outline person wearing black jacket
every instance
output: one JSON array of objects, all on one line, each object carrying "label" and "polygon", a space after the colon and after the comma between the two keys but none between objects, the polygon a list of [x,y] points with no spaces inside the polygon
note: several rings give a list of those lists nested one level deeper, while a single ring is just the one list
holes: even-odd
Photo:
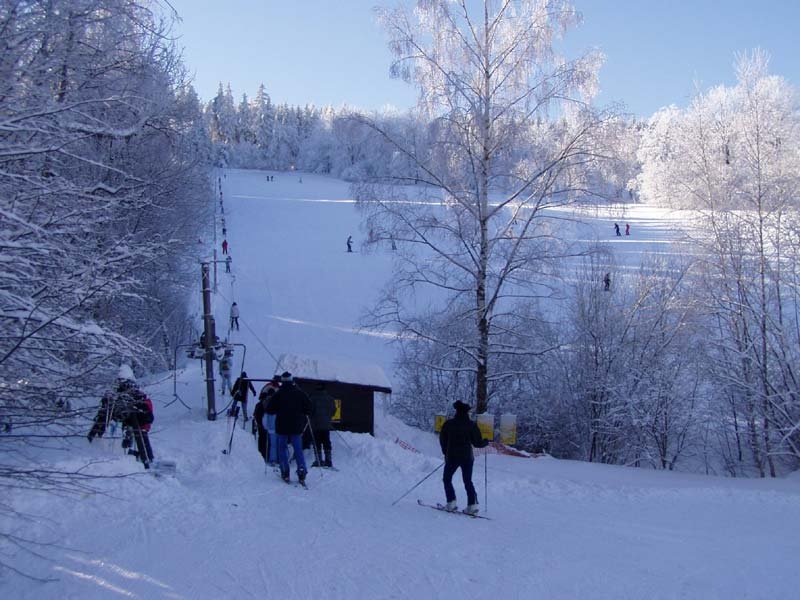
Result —
[{"label": "person wearing black jacket", "polygon": [[[312,466],[322,466],[332,468],[332,450],[330,436],[332,426],[331,421],[336,411],[335,400],[327,393],[325,383],[320,382],[315,391],[311,394],[310,399],[312,410],[311,422],[318,460]],[[325,458],[323,459],[323,449]]]},{"label": "person wearing black jacket", "polygon": [[254,396],[257,394],[251,381],[249,380],[246,372],[242,371],[241,376],[237,378],[231,390],[233,405],[230,409],[235,410],[235,402],[241,402],[244,421],[245,423],[248,419],[247,412],[248,388],[252,392]]},{"label": "person wearing black jacket", "polygon": [[269,452],[269,435],[263,423],[263,418],[269,399],[275,392],[276,388],[265,386],[261,391],[259,395],[259,400],[254,407],[252,425],[252,434],[257,437],[258,450],[266,463]]},{"label": "person wearing black jacket", "polygon": [[307,471],[302,445],[302,434],[307,425],[309,416],[311,412],[311,404],[307,395],[295,384],[291,373],[285,371],[281,376],[281,387],[269,400],[266,410],[267,414],[274,414],[276,418],[277,449],[282,477],[286,483],[290,481],[288,454],[288,443],[292,444],[297,465],[297,474],[300,484],[304,483]]},{"label": "person wearing black jacket", "polygon": [[468,497],[468,505],[465,511],[469,514],[478,514],[478,500],[476,491],[472,481],[472,475],[474,460],[473,447],[480,448],[488,446],[488,441],[483,439],[477,424],[469,418],[470,405],[457,400],[453,405],[456,412],[455,416],[444,423],[439,436],[440,446],[445,458],[445,464],[443,474],[443,482],[447,501],[446,509],[450,511],[456,510],[456,495],[452,482],[452,478],[457,469],[461,468],[463,481]]}]

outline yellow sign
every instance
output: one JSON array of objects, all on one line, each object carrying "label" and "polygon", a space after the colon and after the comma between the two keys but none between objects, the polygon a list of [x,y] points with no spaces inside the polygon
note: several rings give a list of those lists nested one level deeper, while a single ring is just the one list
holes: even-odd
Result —
[{"label": "yellow sign", "polygon": [[335,411],[333,416],[332,417],[332,421],[335,422],[340,422],[341,420],[341,399],[334,399],[335,407]]},{"label": "yellow sign", "polygon": [[516,415],[510,414],[502,414],[500,417],[500,436],[502,444],[511,445],[516,444],[517,438],[517,422]]},{"label": "yellow sign", "polygon": [[446,415],[436,414],[434,421],[434,431],[437,433],[441,432],[442,427],[446,420]]},{"label": "yellow sign", "polygon": [[494,415],[492,414],[485,413],[477,415],[477,424],[481,433],[482,438],[486,440],[493,440],[494,434]]}]

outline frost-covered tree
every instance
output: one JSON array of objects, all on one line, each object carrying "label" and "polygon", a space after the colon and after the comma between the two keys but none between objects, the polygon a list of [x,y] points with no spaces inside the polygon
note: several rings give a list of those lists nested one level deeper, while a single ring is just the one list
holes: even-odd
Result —
[{"label": "frost-covered tree", "polygon": [[779,461],[800,459],[800,405],[798,401],[797,373],[800,357],[793,342],[800,334],[795,316],[799,299],[796,274],[800,257],[797,244],[798,202],[800,191],[800,116],[797,92],[784,79],[767,74],[767,56],[758,50],[737,59],[737,83],[733,88],[718,87],[697,96],[685,112],[674,108],[655,117],[643,139],[641,189],[646,197],[661,203],[698,208],[697,227],[688,233],[704,259],[698,270],[705,305],[709,307],[707,340],[712,346],[711,374],[720,407],[728,409],[717,417],[730,427],[737,451],[743,469],[750,462],[761,475],[777,475]]},{"label": "frost-covered tree", "polygon": [[[403,339],[413,336],[447,349],[448,363],[432,363],[429,368],[469,377],[478,412],[486,411],[494,385],[511,375],[501,367],[503,358],[542,352],[541,341],[523,333],[531,328],[527,306],[533,297],[549,293],[536,274],[548,269],[546,260],[558,252],[543,212],[553,206],[565,204],[585,192],[584,166],[596,159],[598,117],[585,103],[595,86],[600,57],[591,53],[575,60],[564,60],[554,52],[554,40],[580,19],[567,1],[521,0],[486,0],[482,2],[421,0],[412,9],[379,10],[378,15],[390,38],[390,46],[396,58],[391,74],[415,83],[419,91],[418,110],[429,126],[428,147],[422,148],[406,136],[398,136],[373,120],[363,119],[413,166],[413,179],[423,184],[411,192],[401,186],[413,181],[408,173],[358,188],[358,202],[367,214],[368,239],[374,244],[399,244],[400,259],[393,283],[375,312],[375,322],[399,328]],[[419,286],[432,288],[438,314],[419,319],[413,294]],[[464,332],[457,338],[440,336],[437,331]],[[438,325],[427,326],[433,316]]]},{"label": "frost-covered tree", "polygon": [[249,126],[256,145],[265,152],[269,148],[274,128],[275,114],[271,99],[265,88],[264,84],[260,84],[252,104],[250,116],[251,117]]},{"label": "frost-covered tree", "polygon": [[66,474],[52,471],[37,463],[37,449],[86,432],[80,409],[115,374],[120,361],[127,360],[142,368],[167,365],[163,344],[185,321],[185,259],[207,204],[207,143],[196,96],[186,82],[184,70],[168,37],[169,26],[148,4],[126,0],[44,0],[0,3],[0,27],[3,49],[0,64],[0,311],[0,486],[84,491],[81,473]]},{"label": "frost-covered tree", "polygon": [[[669,262],[646,256],[637,274],[625,276],[615,270],[609,257],[599,250],[587,258],[578,274],[564,355],[567,366],[565,376],[570,389],[571,407],[565,407],[574,423],[562,432],[579,451],[574,456],[594,462],[650,465],[671,470],[694,441],[701,369],[697,357],[697,309],[688,292],[686,276],[690,263]],[[609,287],[603,283],[608,272]]]}]

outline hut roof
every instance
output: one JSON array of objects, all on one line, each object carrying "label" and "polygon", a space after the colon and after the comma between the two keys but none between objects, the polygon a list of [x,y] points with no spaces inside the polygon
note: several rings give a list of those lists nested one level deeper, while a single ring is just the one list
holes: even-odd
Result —
[{"label": "hut roof", "polygon": [[391,383],[381,367],[373,364],[326,357],[313,357],[287,353],[280,356],[278,362],[278,370],[291,372],[295,378],[345,383],[364,386],[391,393]]}]

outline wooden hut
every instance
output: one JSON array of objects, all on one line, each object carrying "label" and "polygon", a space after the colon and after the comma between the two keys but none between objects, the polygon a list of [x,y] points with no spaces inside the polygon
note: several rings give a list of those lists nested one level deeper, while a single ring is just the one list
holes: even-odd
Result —
[{"label": "wooden hut", "polygon": [[309,395],[315,391],[319,383],[324,383],[326,390],[337,402],[337,414],[334,418],[333,427],[338,430],[374,434],[374,406],[377,394],[391,394],[391,385],[382,368],[373,364],[325,358],[320,358],[290,354],[282,354],[278,361],[278,372],[289,371],[300,388]]}]

